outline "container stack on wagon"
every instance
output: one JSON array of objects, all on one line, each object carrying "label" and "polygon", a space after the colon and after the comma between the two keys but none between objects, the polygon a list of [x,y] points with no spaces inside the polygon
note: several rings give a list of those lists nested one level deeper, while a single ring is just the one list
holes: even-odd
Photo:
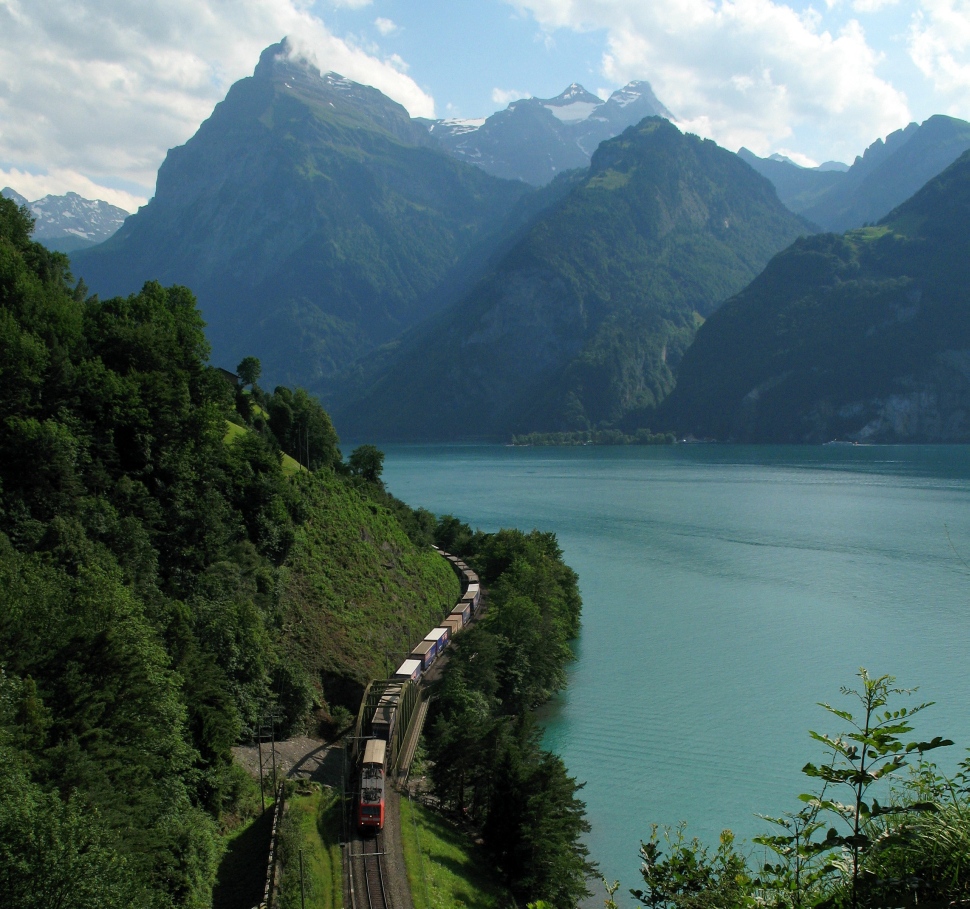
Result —
[{"label": "container stack on wagon", "polygon": [[450,642],[450,634],[448,628],[440,626],[433,629],[426,635],[424,640],[429,641],[434,641],[436,645],[436,655],[442,654]]},{"label": "container stack on wagon", "polygon": [[395,680],[402,681],[416,681],[421,677],[422,664],[421,660],[410,658],[403,662],[394,675]]},{"label": "container stack on wagon", "polygon": [[437,654],[436,643],[425,640],[421,642],[412,650],[410,655],[412,659],[420,660],[422,664],[422,673],[431,667]]},{"label": "container stack on wagon", "polygon": [[445,618],[442,623],[443,627],[448,627],[450,638],[454,638],[454,636],[462,630],[463,624],[461,617],[453,614]]},{"label": "container stack on wagon", "polygon": [[394,674],[392,682],[381,697],[371,722],[371,736],[364,749],[360,772],[356,817],[358,827],[362,832],[382,830],[385,817],[384,786],[387,768],[388,746],[393,737],[401,694],[407,682],[419,683],[422,676],[451,641],[477,613],[481,603],[479,576],[461,559],[446,552],[435,546],[435,550],[449,561],[462,583],[464,593],[450,614],[415,647]]}]

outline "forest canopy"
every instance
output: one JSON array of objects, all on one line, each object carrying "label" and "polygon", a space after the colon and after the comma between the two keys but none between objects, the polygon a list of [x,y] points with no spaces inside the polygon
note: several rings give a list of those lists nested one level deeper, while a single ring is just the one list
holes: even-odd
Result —
[{"label": "forest canopy", "polygon": [[[326,721],[333,707],[352,702],[355,689],[379,669],[384,648],[400,649],[419,628],[428,628],[457,597],[457,581],[442,559],[412,539],[431,542],[426,519],[384,492],[372,469],[357,477],[344,465],[333,425],[320,404],[300,389],[260,390],[258,360],[245,361],[245,384],[210,366],[204,324],[189,289],[150,282],[132,296],[99,301],[71,278],[67,258],[31,241],[31,215],[7,199],[0,199],[0,820],[0,889],[8,905],[95,907],[205,907],[211,905],[221,823],[248,785],[228,750],[272,710],[282,717],[279,733]],[[362,626],[379,629],[373,641],[351,631]]]}]

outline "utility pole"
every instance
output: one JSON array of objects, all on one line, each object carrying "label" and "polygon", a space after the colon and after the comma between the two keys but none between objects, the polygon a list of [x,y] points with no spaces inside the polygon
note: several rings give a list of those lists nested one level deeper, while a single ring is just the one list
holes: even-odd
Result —
[{"label": "utility pole", "polygon": [[303,849],[299,849],[300,876],[301,890],[301,909],[305,909],[305,896],[304,873]]},{"label": "utility pole", "polygon": [[[262,810],[265,811],[264,779],[271,768],[272,774],[272,783],[275,797],[275,793],[278,787],[275,742],[275,726],[282,716],[276,707],[262,716],[258,729],[257,737],[259,760],[261,798]],[[271,756],[265,756],[262,747],[264,743],[271,745]]]},{"label": "utility pole", "polygon": [[265,798],[263,772],[263,763],[262,748],[261,729],[257,733],[258,758],[259,766],[260,789],[261,801],[261,812],[265,813],[266,808],[265,803]]}]

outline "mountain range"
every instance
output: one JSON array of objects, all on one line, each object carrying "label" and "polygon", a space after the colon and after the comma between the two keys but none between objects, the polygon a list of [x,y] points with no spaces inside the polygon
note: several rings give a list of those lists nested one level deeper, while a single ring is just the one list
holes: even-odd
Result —
[{"label": "mountain range", "polygon": [[[148,280],[189,285],[198,296],[216,361],[230,368],[248,354],[261,358],[265,383],[301,384],[324,398],[346,436],[376,439],[506,439],[513,433],[593,429],[672,429],[719,437],[815,438],[863,428],[822,421],[779,429],[778,414],[759,404],[756,425],[732,416],[730,375],[763,376],[743,391],[761,402],[775,387],[791,389],[757,333],[785,318],[807,335],[789,341],[814,349],[816,322],[802,323],[794,289],[821,301],[824,292],[805,284],[805,270],[841,288],[875,288],[888,265],[875,254],[889,245],[908,263],[928,239],[906,233],[895,220],[842,237],[801,239],[773,260],[786,246],[826,225],[876,223],[970,144],[970,124],[941,115],[872,144],[849,168],[834,162],[809,170],[782,158],[761,159],[744,150],[736,155],[678,129],[665,118],[651,115],[592,145],[642,109],[663,108],[645,83],[633,83],[604,102],[575,83],[555,99],[525,99],[478,123],[416,120],[382,93],[299,60],[285,41],[264,51],[252,77],[238,81],[186,145],[170,150],[159,172],[155,197],[103,244],[71,254],[74,272],[101,296],[132,293]],[[760,315],[728,344],[717,340],[726,329],[718,308],[733,295],[731,313],[757,302]],[[721,423],[705,409],[707,397],[721,402]],[[841,330],[834,315],[825,330],[834,337]]]},{"label": "mountain range", "polygon": [[73,192],[62,195],[49,195],[32,202],[9,187],[5,187],[0,193],[20,205],[26,205],[36,220],[33,238],[51,250],[68,253],[98,244],[112,236],[120,227],[129,213],[122,209],[100,200],[88,200]]},{"label": "mountain range", "polygon": [[520,180],[536,186],[543,186],[565,170],[588,167],[593,153],[600,144],[650,115],[674,119],[666,107],[658,100],[647,82],[635,81],[616,91],[605,101],[575,82],[553,99],[528,98],[512,102],[507,108],[482,119],[423,120],[430,132],[448,153],[495,176]]},{"label": "mountain range", "polygon": [[801,239],[772,260],[762,274],[707,321],[681,363],[676,389],[663,406],[664,425],[700,437],[753,442],[820,442],[837,439],[867,442],[970,442],[970,155],[969,151],[877,224],[838,235],[824,234]]},{"label": "mountain range", "polygon": [[190,285],[198,296],[216,361],[233,365],[247,354],[259,355],[267,381],[303,384],[321,391],[336,372],[434,313],[445,301],[436,291],[463,257],[500,227],[529,188],[519,181],[500,180],[443,152],[425,126],[411,119],[404,108],[377,91],[295,59],[286,42],[265,49],[252,77],[238,81],[186,145],[170,150],[159,171],[155,196],[104,245],[72,256],[73,266],[93,290],[105,295],[131,293],[147,279]]},{"label": "mountain range", "polygon": [[846,169],[832,161],[818,168],[803,168],[788,159],[761,159],[743,147],[738,153],[752,167],[772,181],[780,198],[789,208],[829,231],[841,232],[876,222],[912,195],[970,147],[970,122],[938,114],[919,124],[913,123],[873,143]]},{"label": "mountain range", "polygon": [[648,417],[673,386],[676,366],[699,324],[718,304],[750,281],[776,251],[813,227],[781,205],[770,183],[714,142],[683,134],[667,120],[653,117],[601,144],[581,180],[560,200],[545,210],[460,302],[375,361],[359,395],[337,405],[335,416],[343,431],[356,438],[401,439],[503,439],[516,432],[583,429],[602,425],[632,427]]}]

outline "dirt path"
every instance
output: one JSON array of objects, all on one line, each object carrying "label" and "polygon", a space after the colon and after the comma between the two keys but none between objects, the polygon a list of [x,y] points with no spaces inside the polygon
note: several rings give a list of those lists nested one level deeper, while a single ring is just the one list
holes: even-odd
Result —
[{"label": "dirt path", "polygon": [[[308,779],[337,788],[342,787],[343,753],[341,744],[304,736],[296,736],[275,743],[276,770],[279,776]],[[259,778],[259,748],[254,744],[232,747],[234,758],[252,775]],[[272,772],[272,750],[268,742],[262,745],[264,772]]]}]

